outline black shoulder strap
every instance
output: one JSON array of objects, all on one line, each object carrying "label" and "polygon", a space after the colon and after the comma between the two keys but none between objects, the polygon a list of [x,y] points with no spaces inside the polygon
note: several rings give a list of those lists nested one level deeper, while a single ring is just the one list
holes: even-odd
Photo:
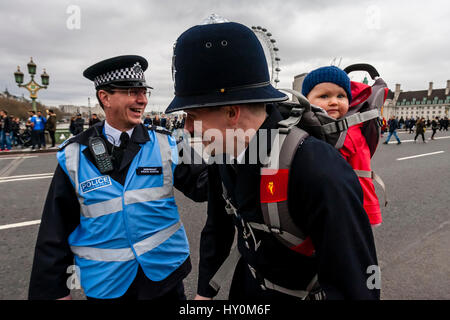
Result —
[{"label": "black shoulder strap", "polygon": [[[261,202],[261,207],[266,227],[262,227],[255,224],[251,224],[252,227],[273,233],[278,240],[290,248],[298,246],[306,239],[305,235],[296,225],[293,221],[289,213],[288,206],[287,194],[285,201],[271,202],[272,203]],[[279,170],[290,170],[293,159],[299,147],[308,136],[307,132],[295,126],[290,128],[288,133],[279,132],[279,140],[275,137],[275,142],[272,148],[269,161],[261,170],[261,175],[270,175],[277,174]],[[286,180],[282,183],[289,183]]]}]

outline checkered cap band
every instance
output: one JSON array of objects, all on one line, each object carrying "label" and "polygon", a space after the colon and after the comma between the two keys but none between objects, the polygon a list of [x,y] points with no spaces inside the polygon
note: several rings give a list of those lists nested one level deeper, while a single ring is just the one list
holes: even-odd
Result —
[{"label": "checkered cap band", "polygon": [[144,72],[139,63],[136,64],[129,68],[125,68],[114,70],[98,76],[94,78],[94,83],[96,87],[107,84],[116,82],[125,81],[141,81],[145,82]]}]

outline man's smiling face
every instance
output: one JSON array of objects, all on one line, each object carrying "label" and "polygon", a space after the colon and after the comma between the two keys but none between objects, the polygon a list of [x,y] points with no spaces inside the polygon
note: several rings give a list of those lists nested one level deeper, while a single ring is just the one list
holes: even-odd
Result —
[{"label": "man's smiling face", "polygon": [[148,102],[146,92],[146,88],[132,88],[130,89],[113,89],[111,94],[107,92],[107,103],[104,103],[105,107],[106,120],[115,128],[122,131],[128,130],[135,127],[141,123],[141,118]]}]

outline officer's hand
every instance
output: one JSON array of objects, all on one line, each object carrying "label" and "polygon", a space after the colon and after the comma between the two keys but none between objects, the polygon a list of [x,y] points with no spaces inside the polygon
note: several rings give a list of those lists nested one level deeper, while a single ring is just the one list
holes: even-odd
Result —
[{"label": "officer's hand", "polygon": [[193,299],[196,300],[213,300],[212,298],[201,296],[197,294],[195,298]]},{"label": "officer's hand", "polygon": [[72,300],[72,298],[70,294],[67,296],[62,298],[56,299],[59,300]]}]

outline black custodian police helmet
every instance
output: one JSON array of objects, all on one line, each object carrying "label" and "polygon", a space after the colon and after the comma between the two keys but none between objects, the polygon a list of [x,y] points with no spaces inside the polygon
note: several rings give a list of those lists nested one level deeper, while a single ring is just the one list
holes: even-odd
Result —
[{"label": "black custodian police helmet", "polygon": [[289,99],[286,95],[277,90],[271,85],[267,62],[261,44],[253,31],[244,25],[232,22],[219,23],[194,26],[186,31],[177,39],[174,50],[172,70],[174,79],[175,97],[167,108],[166,113],[182,110],[205,107],[283,101]]},{"label": "black custodian police helmet", "polygon": [[144,73],[148,66],[148,63],[146,59],[140,56],[134,55],[123,55],[101,61],[89,67],[83,72],[83,76],[94,82],[96,90],[99,90],[103,88],[123,88],[144,87],[154,89],[147,85],[145,80]]}]

